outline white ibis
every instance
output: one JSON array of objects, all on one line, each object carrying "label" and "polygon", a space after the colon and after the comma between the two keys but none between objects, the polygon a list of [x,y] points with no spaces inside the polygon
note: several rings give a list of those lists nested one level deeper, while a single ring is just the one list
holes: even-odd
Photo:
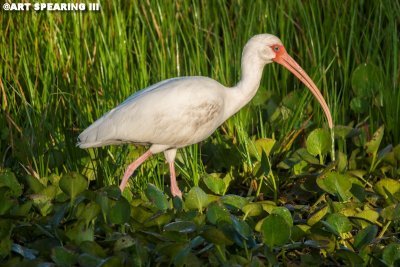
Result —
[{"label": "white ibis", "polygon": [[332,117],[326,102],[315,84],[302,68],[287,53],[279,38],[269,34],[260,34],[251,38],[244,47],[241,64],[241,79],[234,87],[229,88],[210,78],[198,76],[173,78],[159,82],[132,95],[119,105],[96,121],[81,133],[78,138],[78,144],[80,148],[98,147],[108,145],[130,143],[142,145],[151,145],[147,151],[127,167],[120,185],[120,191],[124,190],[129,178],[138,167],[153,154],[164,152],[165,158],[169,164],[171,189],[172,196],[183,196],[177,184],[174,163],[177,149],[197,143],[209,137],[220,125],[244,106],[252,99],[259,87],[264,66],[269,63],[276,62],[284,66],[306,85],[319,102],[327,118],[329,128],[333,127]]}]

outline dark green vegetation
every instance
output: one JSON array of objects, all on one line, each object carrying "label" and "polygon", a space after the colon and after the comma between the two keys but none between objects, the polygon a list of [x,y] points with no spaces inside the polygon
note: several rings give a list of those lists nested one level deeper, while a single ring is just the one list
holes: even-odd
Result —
[{"label": "dark green vegetation", "polygon": [[[400,5],[398,1],[325,1],[176,1],[159,5],[154,1],[139,4],[115,1],[102,1],[102,12],[23,12],[0,12],[0,93],[1,97],[0,140],[0,266],[118,266],[213,265],[237,266],[294,265],[399,266],[400,256],[400,148],[399,31]],[[122,197],[116,186],[127,164],[143,152],[143,148],[129,146],[113,147],[84,151],[75,147],[76,136],[89,124],[137,90],[166,78],[185,75],[208,75],[230,86],[239,80],[241,50],[251,35],[265,32],[279,35],[288,51],[313,78],[327,100],[337,126],[334,131],[336,161],[332,162],[330,137],[322,112],[311,95],[289,72],[273,64],[266,67],[259,92],[248,106],[222,126],[213,136],[202,143],[182,150],[177,159],[179,184],[185,192],[182,201],[168,197],[168,170],[161,155],[143,165]]]}]

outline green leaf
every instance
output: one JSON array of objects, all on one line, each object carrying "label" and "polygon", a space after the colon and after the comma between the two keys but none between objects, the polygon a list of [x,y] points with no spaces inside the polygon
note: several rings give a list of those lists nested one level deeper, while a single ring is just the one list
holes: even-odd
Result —
[{"label": "green leaf", "polygon": [[209,222],[213,224],[217,224],[218,222],[227,221],[227,222],[230,221],[230,214],[228,210],[223,206],[220,204],[216,202],[212,203],[208,206],[206,215]]},{"label": "green leaf", "polygon": [[21,195],[22,193],[22,186],[21,186],[16,178],[14,173],[7,169],[0,169],[0,188],[3,187],[8,187],[11,191],[13,196],[17,197]]},{"label": "green leaf", "polygon": [[382,196],[386,199],[390,197],[395,195],[396,193],[400,191],[400,182],[397,180],[392,179],[388,178],[384,178],[374,184],[374,191]]},{"label": "green leaf", "polygon": [[12,199],[6,195],[5,194],[1,194],[0,197],[0,215],[5,215],[15,204],[16,206],[17,201]]},{"label": "green leaf", "polygon": [[221,197],[221,201],[225,204],[229,205],[238,209],[242,209],[244,205],[246,205],[249,201],[246,199],[240,196],[236,195],[225,195]]},{"label": "green leaf", "polygon": [[365,144],[366,149],[367,153],[375,155],[377,154],[379,147],[383,137],[384,131],[384,125],[382,125],[373,135],[370,141]]},{"label": "green leaf", "polygon": [[217,228],[212,226],[207,226],[203,231],[201,235],[205,238],[208,242],[213,243],[217,245],[225,245],[229,246],[234,244],[234,242],[226,236],[224,232]]},{"label": "green leaf", "polygon": [[323,190],[333,195],[338,197],[343,201],[347,201],[351,196],[350,190],[352,186],[352,184],[349,177],[346,175],[341,174],[336,172],[331,172],[327,174],[319,176],[316,181],[319,187]]},{"label": "green leaf", "polygon": [[327,154],[330,151],[331,147],[331,137],[329,132],[325,129],[319,128],[311,132],[307,138],[306,143],[307,151],[314,156]]},{"label": "green leaf", "polygon": [[105,258],[107,255],[104,249],[97,243],[93,241],[83,241],[79,246],[80,250],[84,252],[101,258]]},{"label": "green leaf", "polygon": [[33,204],[40,212],[42,216],[47,216],[53,209],[53,205],[50,198],[48,196],[40,194],[34,194],[36,195],[31,195],[30,197],[33,202]]},{"label": "green leaf", "polygon": [[154,185],[152,184],[148,184],[147,189],[146,187],[145,193],[147,197],[157,208],[158,209],[162,211],[166,211],[169,207],[169,204],[166,195],[159,189]]},{"label": "green leaf", "polygon": [[273,210],[277,207],[275,202],[267,200],[263,200],[265,201],[258,201],[257,203],[261,205],[262,205],[263,210],[269,213],[272,213],[272,209]]},{"label": "green leaf", "polygon": [[70,200],[74,200],[76,196],[83,192],[88,186],[88,182],[86,178],[85,178],[80,174],[75,172],[71,172],[63,175],[59,182],[59,185],[62,191],[66,194],[72,199]]},{"label": "green leaf", "polygon": [[223,195],[225,191],[226,186],[224,180],[211,174],[210,176],[210,174],[203,177],[203,180],[207,187],[214,193],[218,195]]},{"label": "green leaf", "polygon": [[109,219],[111,223],[118,224],[123,224],[128,222],[130,217],[130,206],[128,201],[123,197],[121,197],[109,211]]},{"label": "green leaf", "polygon": [[369,104],[365,98],[363,97],[354,97],[350,102],[350,108],[355,112],[353,113],[361,114],[366,113],[368,110]]},{"label": "green leaf", "polygon": [[276,140],[269,138],[262,138],[255,140],[251,145],[250,143],[249,149],[250,155],[255,156],[253,157],[260,158],[261,156],[263,151],[268,156],[269,156],[276,142]]},{"label": "green leaf", "polygon": [[208,197],[206,193],[200,188],[195,186],[196,187],[191,188],[189,192],[188,192],[186,196],[185,203],[186,208],[191,209],[197,209],[201,214],[203,209],[207,206],[208,202]]},{"label": "green leaf", "polygon": [[352,229],[352,225],[350,221],[347,217],[342,214],[338,213],[332,213],[334,214],[329,214],[326,219],[326,221],[334,230],[334,231],[340,235],[346,233],[350,232]]},{"label": "green leaf", "polygon": [[344,266],[363,266],[364,262],[363,258],[359,255],[352,251],[342,248],[344,249],[338,249],[335,254],[338,257],[343,259],[345,263],[348,263]]},{"label": "green leaf", "polygon": [[77,212],[77,215],[78,219],[83,221],[87,227],[89,223],[96,218],[98,214],[100,214],[101,209],[99,205],[98,204],[94,202],[89,202],[91,203],[86,204],[84,209],[81,210],[79,214]]},{"label": "green leaf", "polygon": [[396,204],[394,204],[384,208],[381,212],[381,216],[386,220],[392,221],[393,220],[400,220],[400,203]]},{"label": "green leaf", "polygon": [[114,244],[113,250],[116,251],[120,251],[126,248],[128,248],[132,246],[136,243],[135,239],[128,235],[124,235],[119,238],[118,238]]},{"label": "green leaf", "polygon": [[285,207],[277,207],[272,210],[272,214],[276,214],[281,216],[281,217],[285,219],[286,223],[291,227],[293,226],[293,219],[291,214],[289,210]]},{"label": "green leaf", "polygon": [[45,187],[45,185],[43,185],[40,180],[32,176],[29,175],[25,177],[26,182],[31,190],[35,193],[38,193],[42,191]]},{"label": "green leaf", "polygon": [[83,253],[79,255],[78,260],[78,266],[91,267],[103,266],[101,265],[106,261],[97,257],[86,253]]},{"label": "green leaf", "polygon": [[326,205],[324,206],[313,213],[311,214],[307,220],[307,224],[311,226],[312,226],[321,220],[326,215],[329,210],[329,207]]},{"label": "green leaf", "polygon": [[68,250],[64,247],[56,247],[52,249],[51,259],[58,265],[56,266],[66,267],[75,265],[77,262],[78,256],[71,251]]},{"label": "green leaf", "polygon": [[191,221],[179,221],[175,222],[172,222],[167,224],[163,226],[164,231],[171,231],[181,233],[190,233],[196,231],[197,227],[195,223]]},{"label": "green leaf", "polygon": [[375,225],[370,225],[366,227],[358,232],[354,239],[354,243],[353,244],[356,249],[360,250],[364,247],[369,245],[375,238],[378,232],[378,227]]},{"label": "green leaf", "polygon": [[382,79],[382,73],[380,69],[374,65],[370,63],[366,63],[358,66],[353,72],[351,78],[351,82],[352,88],[356,96],[363,97],[372,97],[376,95],[376,91],[380,86]]},{"label": "green leaf", "polygon": [[334,128],[334,132],[335,138],[341,138],[343,139],[352,137],[358,133],[359,132],[355,129],[349,126],[341,125],[335,125]]},{"label": "green leaf", "polygon": [[81,242],[86,241],[94,241],[94,230],[93,226],[86,227],[84,224],[80,223],[70,228],[67,229],[65,233],[68,238],[74,243],[79,245]]},{"label": "green leaf", "polygon": [[354,218],[362,218],[361,220],[357,220],[357,223],[363,228],[367,227],[368,226],[372,223],[376,223],[379,217],[379,213],[377,211],[373,210],[364,210],[354,215]]},{"label": "green leaf", "polygon": [[392,243],[388,245],[387,245],[383,252],[382,258],[388,266],[399,266],[400,262],[400,244],[396,243]]},{"label": "green leaf", "polygon": [[285,219],[281,216],[277,214],[272,214],[265,218],[261,226],[261,233],[263,237],[264,242],[271,248],[277,245],[278,246],[284,245],[289,239],[291,234],[291,227],[287,224]]},{"label": "green leaf", "polygon": [[259,216],[263,211],[262,205],[258,203],[249,203],[244,206],[243,206],[242,210],[244,213],[245,214],[244,219],[245,219],[249,216]]}]

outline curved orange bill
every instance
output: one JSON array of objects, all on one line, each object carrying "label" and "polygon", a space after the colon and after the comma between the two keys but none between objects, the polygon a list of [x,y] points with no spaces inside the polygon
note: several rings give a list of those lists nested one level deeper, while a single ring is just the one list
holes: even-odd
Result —
[{"label": "curved orange bill", "polygon": [[333,129],[333,122],[331,114],[327,104],[325,100],[316,85],[308,75],[300,66],[286,51],[284,47],[279,45],[278,48],[279,48],[276,52],[276,57],[272,60],[284,66],[306,85],[319,102],[326,116],[328,122],[329,128]]}]

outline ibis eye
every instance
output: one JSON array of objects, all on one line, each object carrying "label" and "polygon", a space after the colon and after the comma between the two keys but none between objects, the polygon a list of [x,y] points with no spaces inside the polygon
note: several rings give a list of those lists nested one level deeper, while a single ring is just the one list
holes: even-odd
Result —
[{"label": "ibis eye", "polygon": [[277,52],[279,51],[279,46],[274,46],[273,49],[276,53]]}]

